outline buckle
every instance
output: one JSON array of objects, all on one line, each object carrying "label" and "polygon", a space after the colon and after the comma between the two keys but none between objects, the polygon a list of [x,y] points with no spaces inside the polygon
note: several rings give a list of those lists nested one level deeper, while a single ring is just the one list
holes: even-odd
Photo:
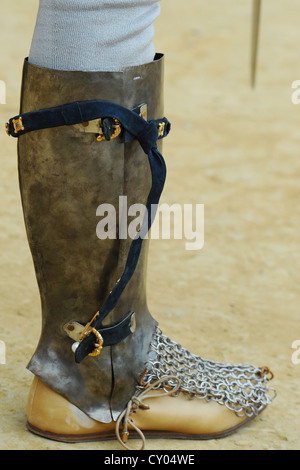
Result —
[{"label": "buckle", "polygon": [[17,133],[24,130],[25,129],[23,124],[22,117],[18,117],[20,118],[14,119],[12,121],[14,127],[14,131],[17,135]]},{"label": "buckle", "polygon": [[100,355],[103,345],[103,338],[101,334],[94,328],[89,326],[91,325],[91,324],[94,320],[99,314],[99,312],[97,312],[89,323],[88,322],[81,333],[80,338],[80,342],[87,337],[92,333],[96,336],[97,340],[97,341],[94,345],[95,349],[90,353],[88,355],[92,357],[95,357]]},{"label": "buckle", "polygon": [[165,128],[165,122],[162,122],[158,124],[158,137],[163,137]]},{"label": "buckle", "polygon": [[[106,140],[105,137],[103,128],[102,119],[96,119],[91,121],[83,122],[80,124],[75,124],[74,127],[80,131],[80,132],[98,134],[97,138],[95,139],[99,142]],[[113,132],[110,137],[110,140],[114,139],[120,135],[122,129],[121,124],[116,118],[112,118],[114,122],[113,126]]]},{"label": "buckle", "polygon": [[[96,138],[98,142],[106,140],[105,138],[102,119],[96,119],[80,123],[81,124],[74,124],[74,127],[83,133],[94,134],[99,134]],[[148,108],[147,104],[144,103],[131,110],[147,121]],[[122,126],[118,119],[112,118],[114,123],[112,127],[113,127],[113,132],[111,136],[110,135],[110,140],[114,139],[119,136],[122,130]],[[164,123],[162,123],[162,124],[164,128]]]},{"label": "buckle", "polygon": [[[25,130],[22,119],[22,117],[20,117],[16,119],[12,119],[12,123],[14,128],[14,133],[17,134],[22,131]],[[11,136],[10,127],[10,122],[6,122],[5,125],[5,130],[7,135],[10,136]]]},{"label": "buckle", "polygon": [[[114,131],[110,137],[110,140],[112,140],[119,136],[119,135],[121,132],[121,123],[115,118],[113,118],[114,123],[113,127]],[[100,131],[98,137],[95,139],[99,142],[106,140],[104,134],[101,122],[101,119],[100,122]]]}]

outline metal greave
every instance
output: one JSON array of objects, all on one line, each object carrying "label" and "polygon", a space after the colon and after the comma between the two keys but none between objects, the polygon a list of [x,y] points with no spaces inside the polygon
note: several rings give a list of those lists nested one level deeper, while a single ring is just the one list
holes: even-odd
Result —
[{"label": "metal greave", "polygon": [[[119,140],[97,142],[94,134],[79,132],[75,125],[36,131],[20,136],[18,145],[20,186],[25,224],[41,298],[42,318],[42,329],[39,343],[28,367],[35,375],[94,419],[103,422],[109,422],[116,419],[134,393],[148,357],[149,346],[157,324],[149,313],[146,296],[147,240],[144,241],[141,255],[135,272],[116,307],[103,324],[112,324],[122,318],[130,311],[136,311],[136,331],[119,344],[104,348],[98,358],[87,357],[80,365],[75,363],[71,340],[63,329],[66,323],[75,320],[86,324],[102,304],[120,276],[126,261],[131,239],[98,239],[96,232],[97,220],[96,209],[102,203],[114,205],[118,221],[119,196],[127,196],[128,206],[137,203],[145,204],[151,183],[151,175],[147,157],[137,141],[124,144]],[[21,102],[21,113],[80,101],[98,99],[108,100],[131,109],[143,103],[147,103],[148,119],[160,119],[163,115],[163,56],[157,55],[153,62],[140,66],[126,68],[121,72],[87,72],[54,70],[35,66],[25,61],[23,75]]]}]

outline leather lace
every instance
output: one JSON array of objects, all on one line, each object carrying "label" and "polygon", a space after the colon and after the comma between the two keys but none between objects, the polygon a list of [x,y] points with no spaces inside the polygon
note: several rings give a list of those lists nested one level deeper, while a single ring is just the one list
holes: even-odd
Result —
[{"label": "leather lace", "polygon": [[[137,433],[141,440],[141,447],[137,450],[142,450],[145,448],[146,440],[144,434],[134,422],[132,416],[138,409],[146,410],[150,409],[149,405],[144,402],[145,399],[156,398],[175,394],[179,389],[182,381],[176,376],[171,375],[161,377],[160,379],[150,384],[147,384],[143,391],[132,397],[124,411],[120,415],[116,423],[116,436],[121,445],[128,450],[135,450],[127,444],[127,442],[129,435],[129,428],[131,428]],[[152,390],[159,389],[163,391],[161,393],[149,394]],[[120,429],[122,426],[122,431],[120,434]],[[163,387],[167,387],[169,389],[161,388]]]}]

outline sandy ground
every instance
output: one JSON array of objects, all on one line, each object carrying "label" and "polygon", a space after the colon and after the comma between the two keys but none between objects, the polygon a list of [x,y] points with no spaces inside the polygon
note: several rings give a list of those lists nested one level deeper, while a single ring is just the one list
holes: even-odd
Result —
[{"label": "sandy ground", "polygon": [[[168,178],[162,201],[168,203],[205,204],[205,245],[201,251],[186,251],[183,240],[152,241],[148,281],[150,307],[165,333],[203,357],[230,362],[246,361],[269,366],[276,375],[272,385],[278,390],[278,397],[262,416],[229,438],[204,442],[148,440],[148,449],[195,450],[240,449],[298,449],[300,445],[300,407],[299,388],[300,366],[292,362],[292,343],[300,337],[299,323],[300,215],[299,192],[300,166],[299,153],[300,131],[300,105],[291,104],[292,82],[300,77],[298,42],[300,7],[298,0],[264,0],[257,86],[254,92],[249,85],[249,66],[251,2],[244,0],[209,1],[189,0],[188,5],[178,0],[162,0],[162,14],[156,25],[156,48],[166,53],[166,114],[173,125],[173,131],[165,143],[164,152],[168,167]],[[0,449],[102,449],[115,450],[120,448],[116,442],[71,445],[52,442],[32,435],[25,428],[25,407],[32,376],[25,368],[34,351],[40,332],[40,302],[24,228],[17,181],[16,141],[1,131],[0,214],[0,340],[6,343],[6,364],[0,364]],[[6,105],[0,105],[1,125],[18,111],[20,81],[23,58],[28,54],[38,4],[37,0],[10,2],[0,0],[1,10],[0,46],[1,52],[0,78],[7,84]]]}]

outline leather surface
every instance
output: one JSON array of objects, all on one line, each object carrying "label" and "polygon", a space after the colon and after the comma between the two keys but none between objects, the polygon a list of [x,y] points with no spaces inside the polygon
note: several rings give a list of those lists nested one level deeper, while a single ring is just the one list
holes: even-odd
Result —
[{"label": "leather surface", "polygon": [[[132,239],[99,240],[96,235],[96,208],[103,203],[113,204],[118,214],[119,195],[127,196],[129,206],[135,203],[145,203],[151,183],[150,170],[146,155],[136,141],[123,144],[116,139],[109,142],[97,142],[94,135],[80,133],[72,125],[60,128],[46,129],[20,136],[18,142],[20,187],[26,228],[41,296],[42,316],[42,330],[37,350],[27,367],[39,378],[95,420],[107,423],[116,419],[132,395],[147,358],[148,349],[156,322],[149,313],[146,300],[146,277],[147,241],[143,247],[136,271],[116,307],[105,321],[105,326],[118,321],[131,310],[136,312],[136,332],[117,345],[103,349],[100,356],[96,358],[89,357],[80,364],[76,364],[71,349],[72,342],[63,329],[64,324],[73,320],[84,323],[89,322],[121,275]],[[24,67],[21,106],[22,113],[72,102],[93,99],[104,99],[132,109],[142,103],[148,103],[148,119],[157,119],[163,115],[162,103],[163,57],[159,55],[156,60],[146,65],[128,68],[121,72],[65,72],[34,66],[25,61]]]},{"label": "leather surface", "polygon": [[[245,417],[239,417],[225,406],[217,403],[197,399],[191,400],[182,394],[177,397],[168,396],[148,399],[144,403],[150,406],[149,410],[137,410],[132,417],[135,424],[143,431],[186,434],[186,438],[198,435],[199,439],[223,433],[242,425],[249,420]],[[38,430],[59,435],[74,436],[80,436],[87,439],[89,435],[96,434],[109,433],[114,437],[115,423],[106,424],[97,422],[88,417],[84,413],[48,387],[36,378],[32,385],[29,397],[27,411],[27,417],[29,424]]]}]

